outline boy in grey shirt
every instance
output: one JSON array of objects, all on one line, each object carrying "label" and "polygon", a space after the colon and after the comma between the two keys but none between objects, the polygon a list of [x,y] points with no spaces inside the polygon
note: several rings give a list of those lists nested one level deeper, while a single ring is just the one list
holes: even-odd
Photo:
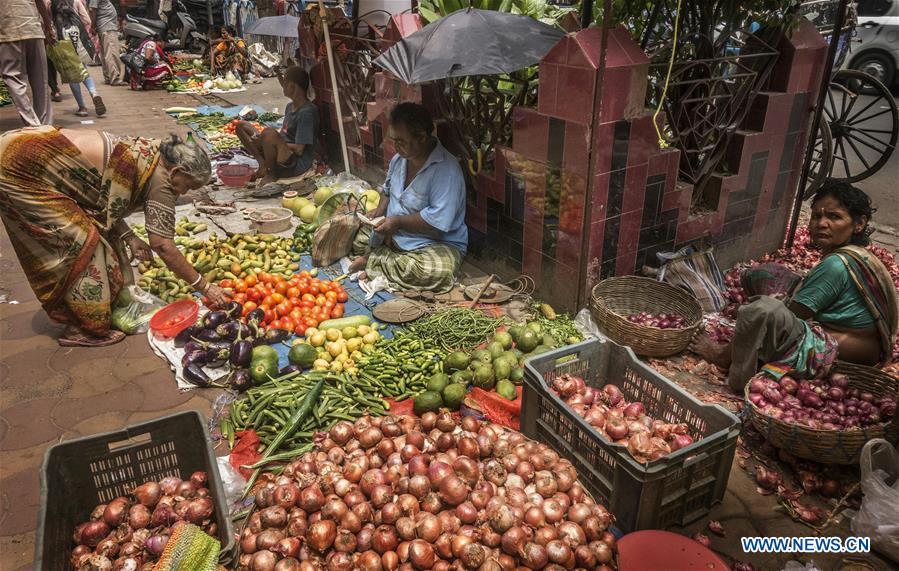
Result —
[{"label": "boy in grey shirt", "polygon": [[112,0],[89,0],[89,8],[93,29],[99,35],[102,53],[102,63],[104,79],[107,84],[116,85],[124,85],[124,66],[120,58],[121,52],[121,44],[119,38],[119,28],[118,15]]}]

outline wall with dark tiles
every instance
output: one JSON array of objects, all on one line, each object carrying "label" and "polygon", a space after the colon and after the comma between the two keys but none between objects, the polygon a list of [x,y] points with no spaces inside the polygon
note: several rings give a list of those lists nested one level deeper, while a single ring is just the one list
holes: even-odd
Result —
[{"label": "wall with dark tiles", "polygon": [[[650,109],[643,108],[649,60],[623,29],[608,30],[606,68],[599,78],[600,29],[592,28],[568,35],[541,61],[538,107],[514,109],[512,146],[497,148],[493,172],[480,172],[470,190],[466,221],[470,230],[469,261],[506,279],[524,273],[537,280],[540,296],[561,308],[572,310],[585,305],[591,288],[600,278],[637,273],[645,266],[656,266],[658,252],[674,250],[701,237],[711,241],[723,266],[779,247],[798,185],[809,116],[823,68],[826,45],[813,26],[805,22],[779,45],[781,54],[766,90],[758,95],[727,151],[727,172],[715,175],[704,193],[712,208],[698,215],[692,209],[693,187],[678,181],[679,150],[661,147]],[[361,129],[359,146],[350,152],[355,168],[385,169],[394,151],[386,135],[386,113],[399,101],[420,101],[438,117],[436,85],[408,86],[386,73],[377,73],[375,101],[368,105],[369,123]],[[397,15],[391,20],[381,49],[422,27],[417,15]],[[318,59],[312,77],[321,101],[330,107],[327,70]],[[328,126],[336,133],[336,116],[330,110]]]}]

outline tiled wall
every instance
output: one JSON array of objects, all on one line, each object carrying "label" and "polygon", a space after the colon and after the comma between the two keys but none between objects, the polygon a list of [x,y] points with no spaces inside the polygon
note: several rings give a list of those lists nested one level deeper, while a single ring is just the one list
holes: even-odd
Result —
[{"label": "tiled wall", "polygon": [[[806,139],[805,132],[822,71],[826,47],[814,27],[805,22],[779,46],[781,54],[766,91],[758,95],[727,152],[728,174],[715,177],[705,193],[717,207],[703,215],[691,214],[692,186],[677,182],[679,151],[660,147],[651,112],[643,107],[649,60],[623,29],[609,30],[605,74],[598,78],[601,29],[593,28],[567,36],[541,61],[538,107],[514,109],[512,148],[497,148],[494,172],[480,174],[471,189],[467,215],[471,239],[469,261],[508,278],[524,272],[537,280],[540,296],[569,311],[583,306],[593,285],[602,278],[639,272],[644,265],[656,265],[656,252],[670,251],[698,238],[709,237],[723,266],[779,246],[796,192]],[[384,169],[394,151],[386,137],[385,115],[395,102],[412,100],[428,106],[437,115],[434,86],[408,86],[381,72],[376,82],[377,100],[369,105],[369,126],[363,128],[361,146],[350,153],[355,167]],[[392,19],[385,46],[420,28],[421,23],[414,14]],[[312,75],[323,101],[330,101],[326,66],[319,63],[321,73]],[[329,125],[336,132],[336,118],[332,110]]]}]

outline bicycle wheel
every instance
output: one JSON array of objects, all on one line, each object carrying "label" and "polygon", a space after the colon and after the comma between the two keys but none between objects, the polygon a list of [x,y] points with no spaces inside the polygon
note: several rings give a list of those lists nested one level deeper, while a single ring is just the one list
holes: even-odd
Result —
[{"label": "bicycle wheel", "polygon": [[857,70],[840,70],[833,75],[825,102],[823,113],[829,125],[833,141],[833,158],[830,174],[832,178],[848,182],[856,182],[871,176],[886,164],[895,149],[899,131],[899,112],[890,91],[873,76]]},{"label": "bicycle wheel", "polygon": [[828,176],[833,160],[833,143],[831,133],[827,122],[822,117],[814,144],[813,153],[803,196],[804,201],[808,199],[821,187]]}]

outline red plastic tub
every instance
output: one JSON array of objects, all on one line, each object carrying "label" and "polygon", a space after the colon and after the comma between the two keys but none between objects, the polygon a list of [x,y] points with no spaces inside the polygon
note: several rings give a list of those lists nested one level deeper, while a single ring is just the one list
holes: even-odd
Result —
[{"label": "red plastic tub", "polygon": [[238,188],[246,186],[252,177],[254,171],[249,165],[241,164],[223,164],[218,167],[216,172],[221,183],[226,186]]},{"label": "red plastic tub", "polygon": [[164,307],[154,314],[150,321],[150,328],[156,335],[164,337],[173,337],[188,327],[196,322],[199,310],[199,305],[193,300],[186,299],[174,302]]}]

